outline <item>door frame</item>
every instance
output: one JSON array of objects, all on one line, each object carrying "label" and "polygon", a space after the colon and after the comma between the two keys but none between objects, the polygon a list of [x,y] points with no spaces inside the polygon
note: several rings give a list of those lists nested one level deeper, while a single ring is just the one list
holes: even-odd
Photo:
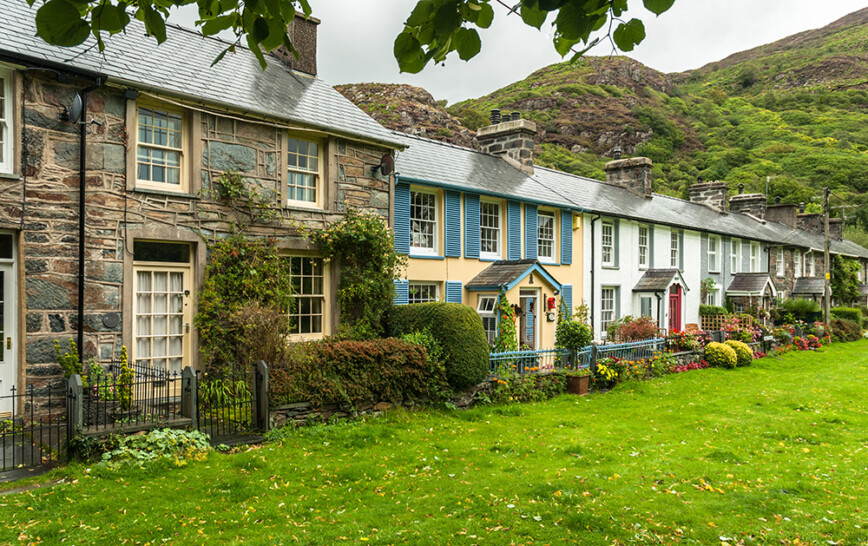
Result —
[{"label": "door frame", "polygon": [[[128,352],[130,362],[135,363],[138,359],[136,354],[137,342],[136,319],[138,311],[138,301],[137,272],[142,271],[153,273],[180,273],[184,274],[183,283],[183,289],[185,293],[183,300],[184,312],[183,310],[182,364],[181,368],[192,365],[192,351],[193,311],[191,301],[193,299],[192,282],[193,269],[191,264],[164,262],[135,262],[133,267],[132,332],[131,345]],[[169,325],[167,320],[167,333]],[[167,372],[168,370],[168,357],[167,360]],[[169,302],[167,297],[167,307]]]},{"label": "door frame", "polygon": [[522,316],[519,322],[519,343],[521,346],[521,341],[524,333],[527,327],[527,315],[525,312],[525,302],[529,300],[533,301],[534,315],[532,323],[533,333],[533,342],[531,346],[531,350],[538,350],[540,345],[540,339],[541,323],[540,318],[541,314],[540,309],[540,290],[535,288],[521,288],[519,292],[519,304],[522,310]]},{"label": "door frame", "polygon": [[680,284],[674,284],[670,286],[669,293],[669,329],[670,333],[682,330],[683,322],[683,289]]},{"label": "door frame", "polygon": [[[12,241],[11,258],[0,258],[0,268],[3,272],[4,286],[3,292],[4,300],[4,305],[9,304],[6,309],[8,313],[4,313],[4,321],[9,328],[7,332],[5,325],[0,340],[3,346],[4,367],[8,365],[12,368],[5,376],[9,382],[0,386],[0,397],[11,395],[11,388],[15,386],[17,394],[21,392],[20,386],[22,381],[21,372],[19,347],[22,342],[22,337],[20,316],[22,311],[18,265],[18,242],[16,233],[9,231],[0,231],[4,235],[10,235]],[[0,409],[0,415],[12,409],[11,403],[8,408],[3,405]],[[22,399],[18,399],[20,408],[15,408],[18,412],[22,406]]]}]

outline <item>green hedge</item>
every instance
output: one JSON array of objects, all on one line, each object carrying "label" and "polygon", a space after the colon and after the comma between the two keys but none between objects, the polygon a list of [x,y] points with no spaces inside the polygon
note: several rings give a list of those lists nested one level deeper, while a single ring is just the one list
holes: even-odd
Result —
[{"label": "green hedge", "polygon": [[269,394],[273,404],[308,402],[315,406],[332,405],[357,407],[358,403],[384,401],[399,402],[406,400],[435,399],[446,386],[445,375],[442,366],[429,360],[426,349],[418,344],[392,338],[360,341],[344,341],[324,340],[293,345],[281,361],[271,366],[269,373]]},{"label": "green hedge", "polygon": [[860,339],[862,334],[862,329],[861,325],[855,322],[839,318],[833,318],[831,325],[832,335],[833,341],[855,341]]},{"label": "green hedge", "polygon": [[847,307],[835,307],[831,309],[831,314],[833,318],[838,318],[851,321],[861,325],[863,322],[863,316],[862,312],[859,308]]},{"label": "green hedge", "polygon": [[443,358],[446,369],[446,376],[450,386],[456,389],[464,389],[479,383],[487,377],[489,362],[489,346],[483,328],[481,319],[476,311],[468,306],[456,303],[433,302],[427,303],[395,306],[392,311],[392,328],[397,336],[427,330],[437,341],[443,350]]},{"label": "green hedge", "polygon": [[735,368],[738,362],[735,350],[731,347],[725,344],[716,342],[706,344],[704,356],[705,361],[712,367]]},{"label": "green hedge", "polygon": [[748,345],[741,341],[735,340],[728,340],[724,343],[735,351],[737,359],[737,366],[741,367],[750,365],[753,359],[753,352]]},{"label": "green hedge", "polygon": [[699,315],[702,316],[725,315],[730,313],[725,307],[703,304],[701,304],[699,308]]}]

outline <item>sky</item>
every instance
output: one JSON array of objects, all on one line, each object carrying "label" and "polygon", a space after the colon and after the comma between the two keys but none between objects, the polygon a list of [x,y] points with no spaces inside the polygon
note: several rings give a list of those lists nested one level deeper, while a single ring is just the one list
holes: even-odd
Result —
[{"label": "sky", "polygon": [[[363,82],[404,83],[426,88],[437,100],[444,99],[451,103],[482,96],[528,76],[537,69],[562,60],[552,47],[550,22],[540,31],[523,24],[519,17],[494,1],[495,19],[490,29],[480,31],[483,51],[469,62],[461,61],[453,52],[442,66],[429,65],[419,74],[401,74],[392,53],[392,46],[416,0],[310,0],[314,16],[322,20],[318,33],[318,76],[332,85]],[[806,30],[822,27],[847,14],[866,7],[866,0],[827,0],[821,3],[814,0],[677,0],[671,9],[658,17],[646,10],[638,0],[631,0],[633,9],[622,18],[637,17],[644,22],[647,38],[627,55],[654,69],[664,72],[677,72],[700,67],[728,56]],[[195,7],[191,6],[171,18],[178,24],[192,26],[196,16]],[[610,55],[612,46],[604,43],[591,50],[590,55]]]}]

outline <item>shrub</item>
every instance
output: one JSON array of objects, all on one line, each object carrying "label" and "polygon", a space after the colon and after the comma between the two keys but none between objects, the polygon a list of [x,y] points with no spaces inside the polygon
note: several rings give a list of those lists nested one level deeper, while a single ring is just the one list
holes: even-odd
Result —
[{"label": "shrub", "polygon": [[845,319],[837,318],[833,318],[831,325],[832,335],[834,341],[840,341],[844,342],[849,341],[855,341],[861,338],[862,329],[860,324]]},{"label": "shrub", "polygon": [[753,352],[748,345],[740,341],[734,340],[727,340],[724,344],[734,349],[737,359],[737,366],[741,367],[750,365],[753,358]]},{"label": "shrub", "polygon": [[703,316],[724,315],[729,314],[725,307],[703,304],[701,304],[699,308],[699,315]]},{"label": "shrub", "polygon": [[788,299],[783,301],[780,307],[782,310],[784,315],[790,314],[797,320],[808,321],[809,315],[812,315],[821,311],[820,305],[813,300],[797,298],[798,299]]},{"label": "shrub", "polygon": [[862,312],[859,308],[847,307],[835,307],[831,309],[831,317],[848,320],[862,325],[863,317]]},{"label": "shrub", "polygon": [[163,459],[171,461],[178,466],[183,466],[185,459],[203,460],[211,450],[208,436],[198,431],[189,431],[170,429],[154,429],[146,435],[138,435],[122,437],[118,441],[117,448],[104,454],[102,464],[111,468],[116,468],[124,464],[130,464],[141,467],[148,463]]},{"label": "shrub", "polygon": [[122,345],[120,357],[120,370],[117,387],[117,396],[121,409],[128,410],[132,409],[133,394],[132,390],[135,377],[133,370],[129,365],[127,347]]},{"label": "shrub", "polygon": [[293,345],[282,360],[270,369],[270,397],[275,404],[308,402],[317,407],[332,405],[357,409],[361,403],[383,401],[400,402],[406,399],[418,400],[435,398],[445,385],[445,374],[442,368],[430,363],[427,350],[421,345],[393,338],[369,340],[324,340]]},{"label": "shrub", "polygon": [[737,356],[735,350],[731,347],[722,343],[712,342],[705,346],[705,356],[704,360],[712,367],[735,368],[737,364]]},{"label": "shrub", "polygon": [[54,348],[56,355],[57,362],[63,371],[65,379],[72,375],[77,374],[81,374],[82,370],[82,366],[76,344],[71,338],[68,343],[68,348],[66,352],[62,352],[59,340],[54,340]]},{"label": "shrub", "polygon": [[589,326],[577,320],[566,320],[558,324],[556,332],[556,347],[574,350],[580,349],[591,344],[593,339],[593,335]]},{"label": "shrub", "polygon": [[488,373],[489,357],[489,347],[479,314],[471,307],[456,303],[433,302],[396,306],[392,313],[392,327],[396,334],[400,335],[427,330],[443,349],[443,360],[449,385],[456,389],[463,389],[479,383],[484,380]]},{"label": "shrub", "polygon": [[517,331],[515,321],[515,310],[509,302],[506,296],[505,291],[501,291],[497,303],[497,310],[499,318],[497,336],[491,349],[494,352],[501,352],[514,351],[518,350],[518,344]]},{"label": "shrub", "polygon": [[657,337],[658,333],[658,327],[656,322],[652,317],[644,316],[635,317],[627,316],[618,325],[615,334],[616,338],[624,342],[644,340]]}]

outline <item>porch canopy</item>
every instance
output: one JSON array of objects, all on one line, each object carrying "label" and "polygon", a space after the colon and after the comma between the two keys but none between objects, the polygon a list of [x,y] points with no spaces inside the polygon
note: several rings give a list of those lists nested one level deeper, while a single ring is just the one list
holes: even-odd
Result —
[{"label": "porch canopy", "polygon": [[795,296],[809,296],[818,297],[823,296],[825,288],[825,281],[823,278],[805,277],[801,277],[796,280],[792,294]]},{"label": "porch canopy", "polygon": [[678,269],[673,268],[671,269],[648,269],[633,288],[633,292],[665,292],[674,284],[679,284],[685,291],[689,291],[681,273]]},{"label": "porch canopy", "polygon": [[560,283],[551,276],[537,260],[525,259],[523,260],[508,260],[495,262],[474,277],[465,287],[468,291],[497,291],[502,290],[509,291],[529,275],[536,274],[554,289],[560,291],[562,287]]},{"label": "porch canopy", "polygon": [[763,273],[738,273],[733,275],[733,279],[726,291],[726,296],[765,297],[769,297],[773,298],[777,297],[777,290],[774,282],[768,272]]}]

